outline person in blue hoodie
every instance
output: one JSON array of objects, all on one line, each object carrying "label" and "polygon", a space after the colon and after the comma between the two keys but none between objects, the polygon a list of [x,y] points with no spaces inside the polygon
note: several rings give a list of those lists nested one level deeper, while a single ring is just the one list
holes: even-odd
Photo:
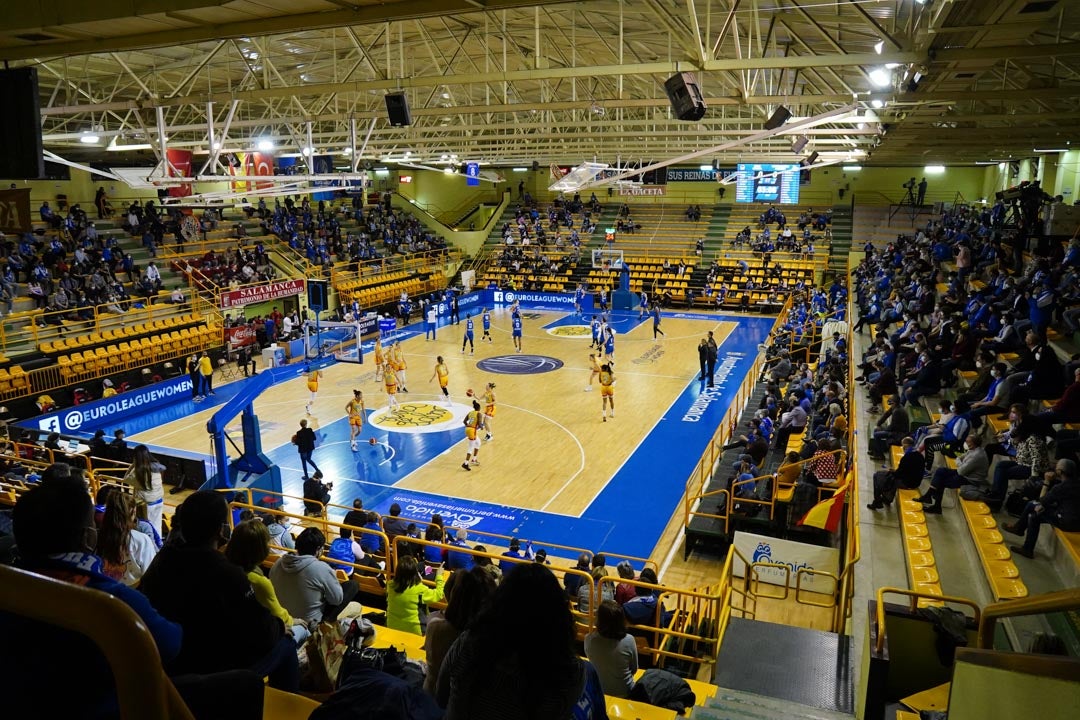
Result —
[{"label": "person in blue hoodie", "polygon": [[[159,614],[144,595],[106,576],[101,559],[93,553],[97,535],[92,503],[81,476],[61,475],[49,469],[38,486],[21,496],[13,512],[13,528],[21,568],[56,579],[106,592],[132,608],[152,634],[163,664],[174,660],[180,652],[183,636],[182,627]],[[116,717],[119,713],[113,676],[102,654],[89,638],[73,632],[0,612],[0,632],[4,638],[5,650],[0,656],[0,675],[6,682],[5,703],[7,710],[33,708],[33,717],[67,717],[96,718]],[[57,692],[59,679],[62,683],[62,692]]]}]

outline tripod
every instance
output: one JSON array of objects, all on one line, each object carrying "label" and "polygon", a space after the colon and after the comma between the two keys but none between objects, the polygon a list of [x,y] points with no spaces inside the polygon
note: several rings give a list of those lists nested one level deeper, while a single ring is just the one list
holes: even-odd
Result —
[{"label": "tripod", "polygon": [[913,192],[914,186],[914,180],[904,184],[906,195],[894,208],[890,213],[889,218],[890,222],[895,215],[899,212],[902,207],[906,206],[910,207],[911,222],[914,223],[919,207],[916,202],[916,199]]}]

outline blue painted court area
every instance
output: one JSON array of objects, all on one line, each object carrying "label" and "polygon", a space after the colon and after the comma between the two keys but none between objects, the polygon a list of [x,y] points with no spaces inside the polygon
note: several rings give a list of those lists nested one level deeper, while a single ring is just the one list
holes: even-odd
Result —
[{"label": "blue painted court area", "polygon": [[[772,318],[728,318],[739,323],[719,347],[715,387],[709,388],[695,376],[667,410],[646,437],[580,517],[571,516],[454,498],[393,487],[393,483],[464,437],[462,431],[403,436],[395,432],[375,437],[395,444],[397,468],[387,457],[384,445],[362,447],[353,462],[359,482],[344,482],[334,487],[334,503],[349,505],[354,497],[363,497],[365,506],[385,514],[393,502],[401,504],[403,515],[425,519],[437,511],[450,523],[469,528],[482,539],[483,532],[543,539],[579,547],[602,548],[629,555],[646,556],[651,552],[683,494],[686,481],[728,409],[757,354],[757,345],[764,340],[774,322]],[[324,428],[323,445],[347,440],[348,429],[343,420]],[[280,465],[296,466],[295,452],[288,446]],[[297,491],[293,472],[283,472],[286,491]],[[281,447],[269,455],[277,461]],[[717,320],[717,316],[705,315],[700,319]]]}]

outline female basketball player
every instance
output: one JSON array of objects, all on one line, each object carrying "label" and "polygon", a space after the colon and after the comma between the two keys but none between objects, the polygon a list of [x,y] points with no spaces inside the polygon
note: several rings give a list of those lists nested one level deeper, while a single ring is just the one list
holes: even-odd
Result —
[{"label": "female basketball player", "polygon": [[362,393],[359,389],[353,389],[354,397],[349,401],[345,407],[350,427],[350,441],[352,451],[356,452],[358,448],[357,443],[357,438],[361,433],[364,421],[365,409]]},{"label": "female basketball player", "polygon": [[310,397],[309,401],[306,405],[306,414],[310,415],[312,407],[317,398],[319,379],[324,376],[321,370],[308,368],[307,383],[307,388],[310,393]]},{"label": "female basketball player", "polygon": [[448,384],[449,372],[442,356],[437,356],[437,361],[434,367],[434,371],[432,376],[428,382],[435,380],[437,376],[443,396],[449,406],[450,400],[448,390]]},{"label": "female basketball player", "polygon": [[599,376],[599,382],[601,387],[602,407],[602,421],[606,422],[607,418],[607,411],[609,404],[611,409],[611,418],[614,419],[615,415],[615,411],[613,391],[615,380],[614,374],[609,364],[603,364]]},{"label": "female basketball player", "polygon": [[483,415],[481,412],[481,407],[478,401],[473,400],[473,409],[469,411],[463,421],[466,431],[468,441],[465,462],[461,465],[466,471],[471,471],[470,465],[479,465],[478,458],[478,452],[480,448],[480,441],[478,433],[483,424]]},{"label": "female basketball player", "polygon": [[489,442],[493,437],[492,433],[493,419],[496,412],[496,399],[494,391],[495,387],[495,383],[488,383],[483,397],[485,406],[484,413],[484,425],[487,431],[485,439]]},{"label": "female basketball player", "polygon": [[376,382],[381,381],[385,361],[381,338],[382,337],[376,339],[374,349],[374,358],[376,370],[375,379]]},{"label": "female basketball player", "polygon": [[396,397],[398,390],[398,382],[393,368],[388,361],[384,368],[383,377],[385,390],[388,396],[388,406],[392,412],[396,412],[400,407]]},{"label": "female basketball player", "polygon": [[596,353],[589,353],[589,365],[590,375],[588,385],[584,388],[587,392],[592,390],[593,382],[599,375],[601,368],[599,360]]},{"label": "female basketball player", "polygon": [[401,392],[405,393],[409,392],[406,385],[406,373],[407,365],[404,356],[403,350],[399,342],[394,342],[391,351],[391,360],[392,366],[397,377],[397,384],[400,388]]}]

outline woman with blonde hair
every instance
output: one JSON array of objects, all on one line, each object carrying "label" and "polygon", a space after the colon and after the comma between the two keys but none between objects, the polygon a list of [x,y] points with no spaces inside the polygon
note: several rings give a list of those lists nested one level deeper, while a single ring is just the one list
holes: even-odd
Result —
[{"label": "woman with blonde hair", "polygon": [[162,533],[163,503],[163,493],[162,473],[165,467],[156,461],[145,445],[139,445],[134,449],[131,467],[123,480],[134,487],[136,496],[147,504],[147,520],[155,529],[158,533]]},{"label": "woman with blonde hair", "polygon": [[96,553],[103,559],[105,575],[130,586],[137,584],[157,553],[156,545],[149,536],[136,530],[136,499],[125,492],[113,491],[108,497],[97,541]]}]

